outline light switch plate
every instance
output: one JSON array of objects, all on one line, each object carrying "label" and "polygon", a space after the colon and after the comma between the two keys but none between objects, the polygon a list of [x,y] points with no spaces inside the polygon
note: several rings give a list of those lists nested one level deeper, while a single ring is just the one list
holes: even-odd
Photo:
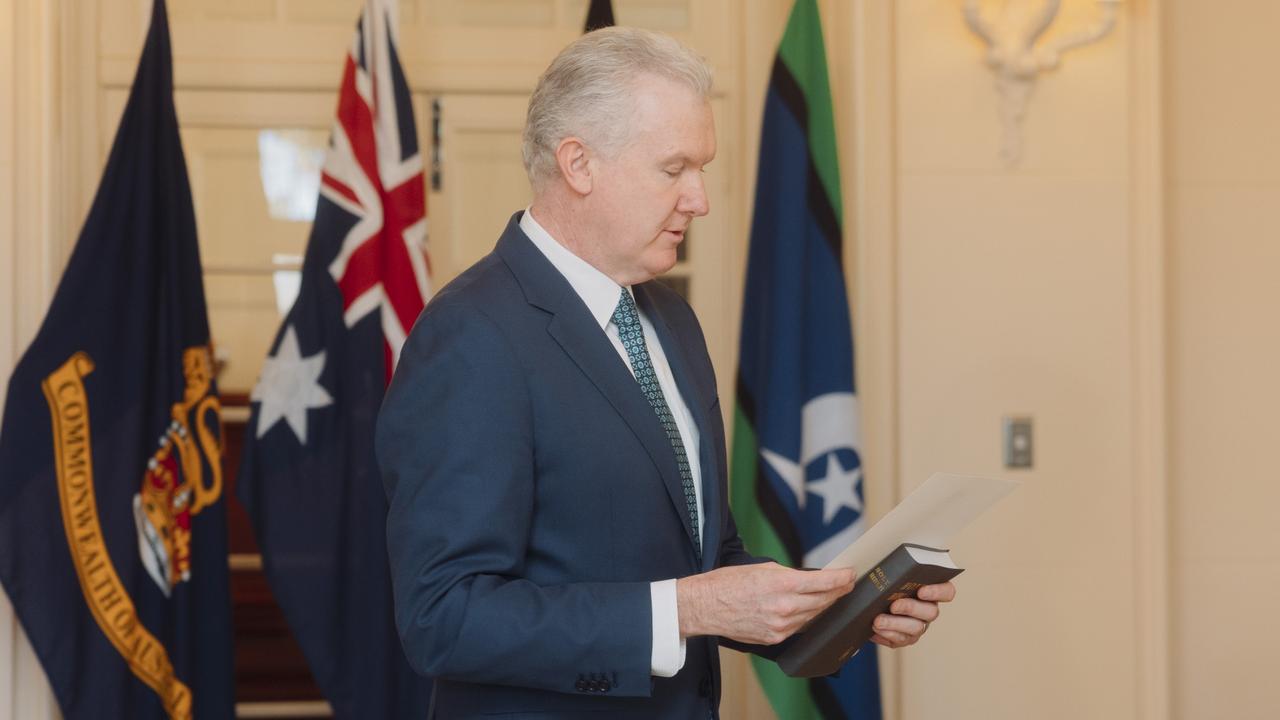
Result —
[{"label": "light switch plate", "polygon": [[1025,469],[1033,467],[1033,422],[1030,416],[1005,416],[1004,421],[1003,433],[1004,447],[1004,464],[1007,469]]}]

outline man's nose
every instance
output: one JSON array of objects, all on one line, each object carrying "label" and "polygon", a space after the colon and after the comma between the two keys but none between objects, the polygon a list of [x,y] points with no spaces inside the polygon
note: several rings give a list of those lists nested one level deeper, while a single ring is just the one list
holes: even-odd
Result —
[{"label": "man's nose", "polygon": [[705,216],[709,211],[709,202],[705,188],[704,176],[701,172],[690,173],[692,177],[681,196],[679,205],[677,207],[677,211],[696,217]]}]

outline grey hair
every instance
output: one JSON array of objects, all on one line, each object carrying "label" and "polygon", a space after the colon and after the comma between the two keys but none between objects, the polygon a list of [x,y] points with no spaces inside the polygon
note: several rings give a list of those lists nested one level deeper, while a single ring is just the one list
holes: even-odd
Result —
[{"label": "grey hair", "polygon": [[636,79],[645,74],[658,76],[684,85],[704,100],[711,98],[712,74],[708,63],[691,49],[670,36],[633,27],[609,27],[587,33],[561,51],[540,78],[529,102],[522,144],[523,162],[535,192],[557,172],[555,152],[561,140],[570,136],[581,137],[603,152],[611,153],[617,150],[630,135],[631,100]]}]

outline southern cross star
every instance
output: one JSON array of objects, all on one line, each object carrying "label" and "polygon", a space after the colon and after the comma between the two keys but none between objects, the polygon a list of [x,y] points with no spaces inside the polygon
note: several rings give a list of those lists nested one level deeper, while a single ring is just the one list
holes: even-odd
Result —
[{"label": "southern cross star", "polygon": [[251,400],[260,402],[256,436],[260,438],[282,418],[304,446],[307,439],[307,409],[322,407],[332,404],[332,397],[319,383],[319,378],[324,369],[325,355],[323,351],[308,357],[302,358],[294,326],[289,325],[275,355],[266,359],[259,381],[251,393]]},{"label": "southern cross star", "polygon": [[810,481],[807,485],[807,490],[821,497],[823,501],[823,523],[829,525],[841,507],[848,507],[857,512],[862,513],[862,502],[854,492],[861,475],[861,467],[856,467],[850,471],[846,471],[837,459],[835,452],[829,453],[825,476]]},{"label": "southern cross star", "polygon": [[855,490],[861,476],[861,467],[846,471],[841,465],[834,451],[827,453],[827,465],[824,476],[806,481],[803,466],[767,449],[762,449],[761,454],[782,481],[794,492],[800,510],[805,508],[808,494],[813,493],[823,500],[823,523],[829,525],[841,508],[847,507],[859,513],[863,511],[863,505]]}]

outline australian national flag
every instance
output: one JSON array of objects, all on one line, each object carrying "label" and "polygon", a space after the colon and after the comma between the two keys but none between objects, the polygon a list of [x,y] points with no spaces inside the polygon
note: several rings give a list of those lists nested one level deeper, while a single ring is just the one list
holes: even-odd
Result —
[{"label": "australian national flag", "polygon": [[[854,384],[853,345],[842,265],[842,211],[834,125],[817,0],[796,0],[780,45],[766,97],[744,300],[732,465],[732,511],[749,550],[802,567],[822,567],[862,532],[864,526],[858,401]],[[875,646],[868,643],[835,678],[797,679],[786,677],[775,664],[753,657],[762,686],[779,717],[875,720],[881,716]]]},{"label": "australian national flag", "polygon": [[431,682],[415,674],[405,660],[394,625],[385,534],[387,508],[373,449],[375,419],[402,344],[429,296],[424,179],[409,91],[396,51],[394,4],[383,0],[367,1],[345,63],[334,124],[325,161],[315,219],[304,258],[299,295],[280,328],[252,396],[252,409],[237,490],[253,521],[268,580],[318,684],[339,718],[419,718],[427,716]]},{"label": "australian national flag", "polygon": [[230,718],[234,715],[225,505],[222,491],[220,417],[192,203],[173,99],[170,44],[164,2],[157,0],[137,73],[96,197],[40,330],[9,380],[0,444],[0,576],[66,718]]}]

